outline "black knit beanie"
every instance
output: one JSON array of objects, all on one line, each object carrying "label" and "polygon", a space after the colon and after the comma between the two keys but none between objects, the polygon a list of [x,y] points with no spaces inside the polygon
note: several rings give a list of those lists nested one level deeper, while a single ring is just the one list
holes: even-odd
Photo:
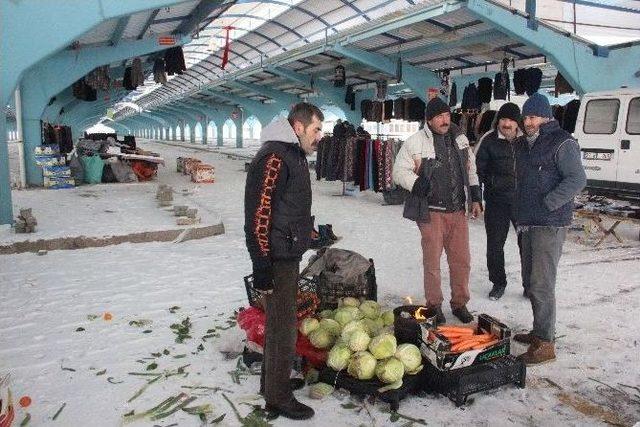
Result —
[{"label": "black knit beanie", "polygon": [[519,107],[513,103],[509,102],[502,105],[499,110],[496,116],[496,123],[498,123],[500,119],[505,118],[510,119],[519,123],[521,122],[521,115]]},{"label": "black knit beanie", "polygon": [[446,112],[451,112],[449,107],[440,97],[435,97],[429,101],[426,107],[426,111],[425,115],[427,120],[431,120],[436,116]]}]

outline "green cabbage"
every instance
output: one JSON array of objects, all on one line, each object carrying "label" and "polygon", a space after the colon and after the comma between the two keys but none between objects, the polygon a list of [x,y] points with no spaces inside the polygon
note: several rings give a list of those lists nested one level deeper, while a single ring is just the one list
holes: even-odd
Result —
[{"label": "green cabbage", "polygon": [[333,319],[327,319],[322,319],[319,323],[319,327],[326,330],[331,334],[334,336],[339,336],[341,332],[341,325]]},{"label": "green cabbage", "polygon": [[387,334],[378,335],[372,339],[369,345],[369,350],[374,357],[379,360],[388,358],[394,355],[397,348],[397,344],[395,336],[391,334],[385,333]]},{"label": "green cabbage", "polygon": [[362,380],[367,380],[373,378],[375,374],[376,360],[369,352],[363,351],[355,353],[351,358],[348,365],[347,372],[354,378]]},{"label": "green cabbage", "polygon": [[390,357],[390,358],[383,360],[378,361],[375,372],[378,379],[382,382],[386,384],[390,384],[395,383],[402,380],[404,373],[404,366],[401,361],[394,357]]},{"label": "green cabbage", "polygon": [[338,343],[329,351],[327,358],[327,365],[331,368],[336,371],[340,371],[344,369],[348,366],[349,360],[352,354],[352,352],[347,345]]},{"label": "green cabbage", "polygon": [[334,391],[334,387],[328,384],[324,383],[316,383],[311,386],[309,390],[309,397],[313,399],[322,399],[330,394]]},{"label": "green cabbage", "polygon": [[393,325],[394,323],[394,315],[393,311],[389,310],[382,313],[381,317],[383,321],[385,326]]},{"label": "green cabbage", "polygon": [[304,336],[308,336],[311,332],[319,328],[319,322],[317,319],[309,317],[302,320],[299,327],[299,330]]},{"label": "green cabbage", "polygon": [[418,347],[412,344],[402,344],[397,347],[397,349],[395,353],[395,357],[403,363],[406,372],[410,374],[415,374],[421,369],[422,357],[421,353]]},{"label": "green cabbage", "polygon": [[363,351],[367,350],[369,343],[371,339],[367,333],[362,330],[356,330],[349,336],[349,347],[353,352]]},{"label": "green cabbage", "polygon": [[360,305],[360,301],[356,298],[350,297],[346,297],[341,300],[340,301],[340,306],[348,306],[357,307]]},{"label": "green cabbage", "polygon": [[360,321],[353,320],[349,322],[342,328],[341,334],[341,338],[348,342],[352,333],[358,330],[366,332],[365,327]]},{"label": "green cabbage", "polygon": [[361,304],[359,308],[362,312],[365,317],[369,319],[375,319],[379,317],[380,313],[380,305],[375,301],[370,300],[366,300]]},{"label": "green cabbage", "polygon": [[345,310],[351,314],[352,318],[352,320],[358,320],[363,319],[364,315],[358,307],[348,306],[341,309]]},{"label": "green cabbage", "polygon": [[[354,319],[352,311],[348,310],[348,308],[355,308],[353,307],[343,307],[338,309],[337,309],[334,314],[334,320],[338,322],[341,326],[345,326],[346,324],[350,322]],[[357,310],[357,308],[354,309]]]},{"label": "green cabbage", "polygon": [[331,318],[333,317],[333,310],[329,309],[328,309],[320,312],[320,316],[322,319]]},{"label": "green cabbage", "polygon": [[335,337],[326,330],[321,328],[319,328],[310,333],[308,337],[313,346],[320,349],[324,349],[328,348],[332,346],[335,339]]}]

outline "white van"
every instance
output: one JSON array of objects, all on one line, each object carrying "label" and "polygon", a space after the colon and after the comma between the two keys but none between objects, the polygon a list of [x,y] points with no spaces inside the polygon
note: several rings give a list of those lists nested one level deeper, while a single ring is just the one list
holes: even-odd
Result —
[{"label": "white van", "polygon": [[640,88],[624,88],[616,90],[590,93],[582,97],[574,134],[582,151],[582,161],[588,180],[588,188],[594,192],[622,198],[640,198]]}]

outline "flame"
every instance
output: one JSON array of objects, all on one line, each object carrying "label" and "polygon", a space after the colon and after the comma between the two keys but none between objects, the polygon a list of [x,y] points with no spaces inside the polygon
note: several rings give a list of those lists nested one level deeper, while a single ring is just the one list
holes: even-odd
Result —
[{"label": "flame", "polygon": [[410,296],[407,296],[403,299],[405,299],[405,301],[408,305],[412,305],[413,304],[412,299]]},{"label": "flame", "polygon": [[425,310],[427,309],[424,307],[420,307],[415,311],[414,316],[414,318],[419,321],[424,320],[426,320],[426,316],[425,318],[421,313],[424,309]]}]

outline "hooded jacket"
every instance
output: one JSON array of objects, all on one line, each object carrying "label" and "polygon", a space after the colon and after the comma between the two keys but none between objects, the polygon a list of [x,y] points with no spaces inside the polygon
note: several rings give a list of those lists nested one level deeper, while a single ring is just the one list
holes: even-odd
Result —
[{"label": "hooded jacket", "polygon": [[309,169],[305,154],[300,146],[298,138],[286,118],[280,118],[265,127],[261,134],[262,146],[250,164],[245,187],[245,231],[246,243],[254,268],[267,268],[276,260],[299,260],[310,245],[312,227],[311,210],[312,196]]}]

